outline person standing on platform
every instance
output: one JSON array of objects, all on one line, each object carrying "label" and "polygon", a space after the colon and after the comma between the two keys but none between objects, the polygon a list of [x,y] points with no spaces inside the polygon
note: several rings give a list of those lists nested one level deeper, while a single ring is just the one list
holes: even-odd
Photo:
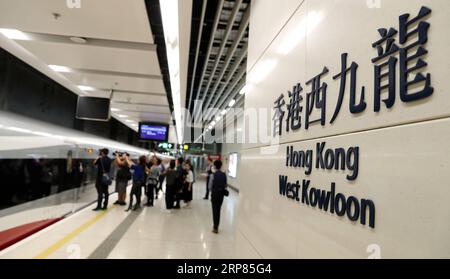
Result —
[{"label": "person standing on platform", "polygon": [[[145,186],[145,181],[147,169],[146,166],[146,156],[142,155],[144,156],[139,157],[138,164],[136,164],[130,160],[128,156],[126,158],[127,163],[133,171],[133,182],[131,191],[130,196],[130,203],[127,211],[132,210],[134,211],[140,208],[141,199],[142,191],[142,187]],[[133,208],[133,196],[136,197],[136,204]]]},{"label": "person standing on platform", "polygon": [[158,199],[159,192],[162,191],[162,186],[164,182],[165,178],[166,167],[165,166],[161,159],[157,158],[159,159],[157,159],[159,168],[160,168],[159,183],[155,190],[155,199]]},{"label": "person standing on platform", "polygon": [[[97,202],[97,206],[94,211],[102,210],[106,210],[108,205],[108,201],[109,195],[108,188],[111,183],[111,173],[110,175],[112,159],[108,157],[109,150],[105,148],[100,150],[100,156],[94,160],[94,165],[97,166],[96,188],[98,196]],[[103,206],[101,205],[103,201]]]},{"label": "person standing on platform", "polygon": [[126,204],[126,192],[128,184],[128,181],[131,180],[132,176],[130,170],[130,168],[125,158],[129,155],[125,153],[121,154],[117,152],[115,153],[116,157],[116,165],[118,166],[119,170],[117,171],[116,178],[116,190],[118,194],[118,200],[114,203],[118,205],[125,206]]},{"label": "person standing on platform", "polygon": [[208,200],[209,198],[209,193],[210,193],[208,184],[211,176],[213,172],[213,163],[211,158],[208,158],[208,163],[206,171],[207,175],[207,177],[206,182],[207,180],[206,187],[206,191],[205,195],[204,200]]},{"label": "person standing on platform", "polygon": [[187,174],[186,170],[184,168],[184,160],[181,156],[177,161],[178,161],[177,168],[178,175],[178,179],[176,191],[176,203],[174,207],[174,209],[180,209],[180,202],[182,198],[183,192],[183,188]]},{"label": "person standing on platform", "polygon": [[157,187],[159,182],[160,168],[158,164],[158,161],[156,157],[153,157],[151,163],[152,164],[149,171],[146,188],[147,202],[146,206],[152,207],[153,206],[154,198],[154,191],[155,191]]},{"label": "person standing on platform", "polygon": [[178,181],[178,173],[176,169],[176,164],[175,160],[171,160],[170,163],[169,167],[166,171],[165,177],[166,181],[165,199],[166,203],[166,208],[168,213],[171,213],[171,209],[173,209],[174,199],[176,194],[176,190]]},{"label": "person standing on platform", "polygon": [[192,165],[188,163],[185,164],[185,169],[187,173],[186,179],[184,185],[184,195],[185,208],[190,208],[191,204],[191,202],[193,199],[193,193],[194,175],[192,169]]},{"label": "person standing on platform", "polygon": [[228,196],[227,183],[227,178],[225,173],[221,170],[222,166],[222,161],[218,160],[214,162],[215,172],[211,175],[209,183],[209,187],[211,192],[211,198],[213,218],[213,230],[212,232],[217,234],[219,228],[221,208],[223,202],[224,196]]},{"label": "person standing on platform", "polygon": [[187,158],[189,159],[186,159],[186,164],[189,164],[190,168],[191,172],[192,170],[193,176],[193,183],[197,182],[196,181],[196,177],[194,165],[192,163],[191,159]]}]

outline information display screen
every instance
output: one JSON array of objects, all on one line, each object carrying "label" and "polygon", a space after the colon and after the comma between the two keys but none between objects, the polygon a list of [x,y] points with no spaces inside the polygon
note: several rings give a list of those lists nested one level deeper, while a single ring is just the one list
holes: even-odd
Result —
[{"label": "information display screen", "polygon": [[78,98],[76,114],[77,119],[91,120],[100,121],[108,121],[110,118],[110,99],[93,97],[80,96]]},{"label": "information display screen", "polygon": [[168,139],[169,130],[169,126],[164,124],[146,123],[141,123],[140,122],[139,129],[140,140],[149,141],[155,141],[166,142]]}]

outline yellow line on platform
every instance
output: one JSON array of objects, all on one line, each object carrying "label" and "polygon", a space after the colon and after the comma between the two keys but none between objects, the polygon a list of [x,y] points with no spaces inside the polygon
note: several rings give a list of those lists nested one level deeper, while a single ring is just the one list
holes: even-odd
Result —
[{"label": "yellow line on platform", "polygon": [[114,205],[107,210],[99,213],[91,219],[80,226],[71,232],[63,238],[46,249],[36,256],[35,255],[34,259],[44,259],[59,249],[70,241],[82,232],[97,222],[105,216],[108,212],[114,208]]}]

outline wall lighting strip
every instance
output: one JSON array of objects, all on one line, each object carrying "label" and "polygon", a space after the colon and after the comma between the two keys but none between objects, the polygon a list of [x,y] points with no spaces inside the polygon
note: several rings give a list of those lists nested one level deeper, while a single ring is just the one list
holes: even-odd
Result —
[{"label": "wall lighting strip", "polygon": [[180,62],[179,33],[179,17],[178,0],[162,0],[160,4],[162,20],[165,39],[171,86],[173,104],[174,106],[174,113],[176,124],[176,128],[178,143],[181,144],[183,139],[183,127],[181,113],[181,97]]},{"label": "wall lighting strip", "polygon": [[31,40],[31,39],[28,35],[23,32],[19,30],[13,29],[8,29],[0,28],[0,33],[12,40]]}]

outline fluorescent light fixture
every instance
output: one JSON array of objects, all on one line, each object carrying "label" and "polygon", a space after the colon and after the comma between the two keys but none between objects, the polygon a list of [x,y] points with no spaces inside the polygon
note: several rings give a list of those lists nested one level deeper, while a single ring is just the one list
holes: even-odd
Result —
[{"label": "fluorescent light fixture", "polygon": [[128,118],[128,116],[126,115],[118,115],[119,118]]},{"label": "fluorescent light fixture", "polygon": [[31,132],[31,133],[38,136],[47,137],[54,137],[54,135],[49,133],[36,131],[35,131]]},{"label": "fluorescent light fixture", "polygon": [[25,129],[17,127],[6,127],[7,130],[18,132],[23,133],[32,133],[32,131],[28,129]]},{"label": "fluorescent light fixture", "polygon": [[64,66],[54,65],[49,65],[49,66],[53,71],[57,72],[66,73],[71,72],[73,71],[69,68]]},{"label": "fluorescent light fixture", "polygon": [[93,91],[96,89],[94,88],[89,86],[79,85],[78,88],[83,91]]},{"label": "fluorescent light fixture", "polygon": [[247,86],[244,86],[240,91],[241,92],[238,94],[243,95],[247,92]]},{"label": "fluorescent light fixture", "polygon": [[228,111],[226,109],[222,111],[221,114],[222,116],[226,115]]},{"label": "fluorescent light fixture", "polygon": [[0,33],[1,33],[8,38],[14,40],[31,40],[31,38],[27,35],[21,31],[14,29],[4,29],[0,28]]},{"label": "fluorescent light fixture", "polygon": [[115,112],[122,111],[120,109],[116,108],[111,108],[112,113],[113,112]]},{"label": "fluorescent light fixture", "polygon": [[215,119],[215,121],[219,122],[221,120],[221,116],[217,116]]},{"label": "fluorescent light fixture", "polygon": [[213,128],[216,124],[216,122],[214,121],[213,122],[212,120],[211,125]]},{"label": "fluorescent light fixture", "polygon": [[233,107],[236,102],[236,101],[234,98],[233,101],[232,99],[228,105],[229,107]]},{"label": "fluorescent light fixture", "polygon": [[160,1],[160,5],[162,21],[165,38],[166,48],[168,63],[172,96],[174,108],[174,113],[176,124],[176,128],[178,143],[181,144],[183,139],[183,126],[181,112],[181,91],[180,68],[180,56],[179,39],[180,35],[179,24],[179,13],[178,0],[166,0]]}]

